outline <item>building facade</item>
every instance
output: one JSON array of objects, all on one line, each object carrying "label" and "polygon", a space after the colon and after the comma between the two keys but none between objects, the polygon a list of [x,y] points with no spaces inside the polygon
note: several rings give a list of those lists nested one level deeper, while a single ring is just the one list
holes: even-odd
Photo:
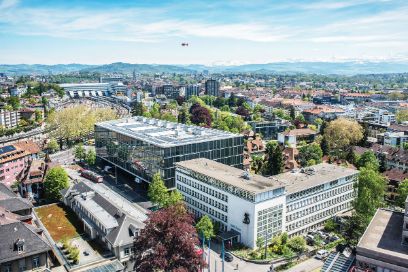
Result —
[{"label": "building facade", "polygon": [[219,95],[219,83],[218,81],[213,79],[210,79],[205,82],[205,91],[206,95],[214,96],[218,97]]},{"label": "building facade", "polygon": [[263,139],[268,140],[273,139],[277,139],[278,133],[284,132],[289,126],[289,123],[281,119],[276,119],[272,121],[254,122],[256,121],[250,122],[247,123],[251,126],[253,131],[256,133],[261,135]]},{"label": "building facade", "polygon": [[188,85],[187,87],[186,85],[185,92],[185,96],[186,100],[187,100],[193,96],[198,96],[200,91],[200,86],[198,85]]},{"label": "building facade", "polygon": [[206,159],[196,159],[177,163],[176,180],[177,189],[182,193],[189,210],[199,217],[207,215],[213,220],[219,223],[222,231],[236,234],[233,241],[239,241],[252,248],[256,247],[256,241],[259,237],[269,242],[275,235],[285,231],[290,235],[300,235],[323,225],[325,221],[337,214],[351,209],[351,204],[354,199],[354,185],[357,180],[358,171],[333,165],[323,163],[310,168],[278,175],[268,178],[257,175],[249,175],[247,172]]},{"label": "building facade", "polygon": [[167,187],[175,188],[175,168],[174,163],[197,158],[208,158],[229,165],[242,168],[243,156],[243,136],[212,129],[186,125],[138,116],[130,118],[99,123],[95,125],[95,142],[97,157],[101,161],[118,167],[135,176],[135,182],[149,182],[155,173],[160,173]]},{"label": "building facade", "polygon": [[12,128],[16,127],[19,123],[20,119],[20,112],[18,111],[10,111],[0,110],[0,126],[4,128]]}]

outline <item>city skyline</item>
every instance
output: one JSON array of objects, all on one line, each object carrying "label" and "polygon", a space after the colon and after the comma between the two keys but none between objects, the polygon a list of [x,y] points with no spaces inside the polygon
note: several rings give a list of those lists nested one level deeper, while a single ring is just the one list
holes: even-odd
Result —
[{"label": "city skyline", "polygon": [[[0,41],[2,48],[0,63],[14,64],[21,63],[41,63],[45,64],[72,63],[104,64],[114,62],[180,64],[228,65],[285,61],[344,61],[348,60],[387,61],[408,61],[408,55],[408,19],[406,15],[408,11],[408,3],[402,0],[310,1],[273,1],[256,0],[252,1],[191,1],[143,1],[136,3],[132,1],[68,1],[34,1],[4,0],[0,3]],[[181,46],[181,42],[188,42],[189,46]]]}]

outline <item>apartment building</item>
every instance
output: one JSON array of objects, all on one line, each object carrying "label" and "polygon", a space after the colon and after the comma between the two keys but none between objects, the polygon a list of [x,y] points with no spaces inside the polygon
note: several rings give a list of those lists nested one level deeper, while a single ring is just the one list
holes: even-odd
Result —
[{"label": "apartment building", "polygon": [[20,112],[18,111],[8,111],[1,109],[0,112],[0,126],[4,128],[13,128],[17,126],[20,120]]},{"label": "apartment building", "polygon": [[310,143],[314,142],[315,139],[318,134],[318,132],[313,130],[309,128],[304,128],[300,129],[293,129],[291,130],[278,133],[278,142],[281,144],[287,145],[295,148],[300,141],[305,141],[306,143]]},{"label": "apartment building", "polygon": [[197,218],[207,214],[213,221],[218,222],[224,235],[233,242],[240,242],[252,248],[256,246],[257,237],[270,241],[275,235],[286,231],[290,235],[299,235],[323,225],[326,220],[337,214],[351,209],[351,203],[354,198],[354,184],[357,180],[358,171],[324,163],[313,167],[285,173],[268,178],[257,175],[252,175],[245,171],[203,158],[176,163],[176,187],[183,195],[188,208]]},{"label": "apartment building", "polygon": [[219,92],[220,88],[218,80],[210,79],[205,82],[205,94],[207,95],[214,96],[218,97],[220,94]]}]

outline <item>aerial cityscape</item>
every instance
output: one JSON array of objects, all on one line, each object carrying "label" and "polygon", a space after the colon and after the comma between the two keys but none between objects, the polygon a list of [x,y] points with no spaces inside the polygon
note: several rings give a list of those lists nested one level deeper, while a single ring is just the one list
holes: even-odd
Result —
[{"label": "aerial cityscape", "polygon": [[161,1],[63,0],[0,0],[0,272],[236,272],[408,272],[408,2],[403,0],[381,0],[205,1],[165,0]]}]

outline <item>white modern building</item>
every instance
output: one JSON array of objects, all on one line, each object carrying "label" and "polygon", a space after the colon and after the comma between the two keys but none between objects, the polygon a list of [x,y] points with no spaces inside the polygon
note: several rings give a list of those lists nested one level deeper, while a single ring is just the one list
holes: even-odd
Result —
[{"label": "white modern building", "polygon": [[273,181],[285,184],[286,200],[286,207],[285,230],[289,235],[299,235],[304,234],[319,227],[323,226],[324,222],[337,214],[352,209],[352,202],[355,196],[354,186],[358,179],[358,171],[356,170],[339,166],[332,164],[322,163],[311,167],[295,170],[270,177]]},{"label": "white modern building", "polygon": [[113,82],[111,83],[77,83],[59,84],[60,87],[64,89],[67,95],[71,97],[93,97],[100,96],[123,95],[129,95],[128,87],[121,82]]},{"label": "white modern building", "polygon": [[285,231],[290,235],[299,235],[320,226],[328,219],[339,213],[349,210],[354,197],[354,184],[357,180],[358,171],[333,165],[323,163],[307,169],[285,173],[268,178],[257,175],[252,175],[242,170],[207,159],[202,158],[176,163],[176,187],[183,195],[188,208],[196,216],[208,215],[212,220],[218,222],[224,232],[222,237],[233,242],[238,241],[254,249],[258,237],[268,241],[274,236]]}]

